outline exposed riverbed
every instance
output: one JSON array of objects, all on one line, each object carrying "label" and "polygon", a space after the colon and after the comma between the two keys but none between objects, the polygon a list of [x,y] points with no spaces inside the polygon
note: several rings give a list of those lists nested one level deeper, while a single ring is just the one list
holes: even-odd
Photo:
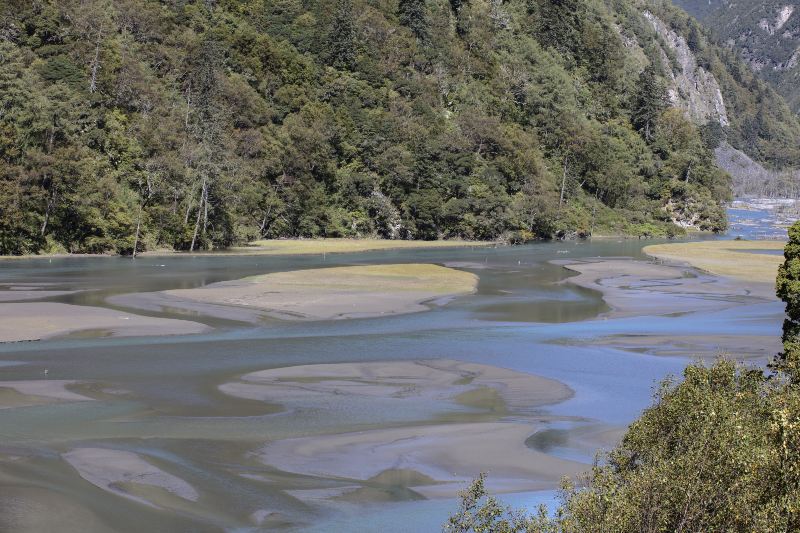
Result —
[{"label": "exposed riverbed", "polygon": [[[0,263],[0,284],[25,288],[24,301],[39,301],[29,293],[47,289],[42,301],[200,324],[204,332],[178,336],[108,337],[112,332],[92,329],[36,342],[0,344],[0,381],[0,401],[9,405],[0,411],[0,531],[243,531],[276,529],[334,531],[437,531],[455,505],[452,493],[476,473],[488,468],[490,483],[513,505],[552,500],[558,477],[588,467],[597,448],[608,448],[650,401],[654,384],[668,374],[679,374],[691,353],[706,357],[743,346],[741,356],[762,365],[772,353],[762,344],[779,336],[783,310],[778,301],[741,283],[715,278],[686,267],[637,266],[628,259],[647,261],[638,241],[546,243],[520,247],[379,251],[343,255],[249,256],[29,259]],[[288,321],[266,316],[255,323],[203,312],[202,308],[126,308],[120,295],[186,289],[276,272],[354,265],[432,263],[477,275],[477,291],[412,314],[338,320]],[[564,267],[575,262],[592,267],[581,274]]]}]

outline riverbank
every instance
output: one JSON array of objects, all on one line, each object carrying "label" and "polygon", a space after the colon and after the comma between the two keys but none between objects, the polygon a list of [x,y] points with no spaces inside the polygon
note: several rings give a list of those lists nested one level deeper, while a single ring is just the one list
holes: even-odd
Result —
[{"label": "riverbank", "polygon": [[[430,241],[416,240],[407,240],[335,238],[320,238],[318,239],[269,239],[250,242],[246,245],[216,250],[200,250],[192,252],[163,249],[152,250],[139,253],[136,257],[156,257],[178,255],[306,255],[399,250],[440,249],[474,247],[492,247],[500,244],[495,241],[435,240]],[[116,254],[54,253],[48,254],[0,255],[0,260],[16,260],[36,258],[49,259],[98,257],[120,257]]]},{"label": "riverbank", "polygon": [[716,275],[730,277],[746,281],[774,284],[778,269],[783,260],[782,252],[786,243],[781,241],[753,241],[735,240],[733,241],[708,241],[684,243],[675,243],[646,246],[642,252],[659,259],[684,263]]},{"label": "riverbank", "polygon": [[436,240],[432,241],[410,240],[368,239],[334,238],[323,238],[321,239],[275,239],[254,241],[245,246],[236,247],[226,250],[222,250],[218,253],[238,255],[299,255],[345,253],[413,249],[436,249],[497,246],[497,242],[491,241]]},{"label": "riverbank", "polygon": [[295,320],[322,320],[367,317],[418,312],[446,302],[453,297],[472,293],[477,289],[478,277],[472,273],[430,264],[391,264],[300,270],[281,272],[210,284],[205,287],[116,296],[110,299],[110,303],[151,310],[170,308],[202,313],[227,319],[257,322],[267,317]]},{"label": "riverbank", "polygon": [[176,335],[200,333],[209,330],[208,326],[192,321],[143,316],[105,308],[50,302],[27,302],[15,303],[5,302],[0,305],[0,343],[39,340],[84,332],[92,336],[121,336]]}]

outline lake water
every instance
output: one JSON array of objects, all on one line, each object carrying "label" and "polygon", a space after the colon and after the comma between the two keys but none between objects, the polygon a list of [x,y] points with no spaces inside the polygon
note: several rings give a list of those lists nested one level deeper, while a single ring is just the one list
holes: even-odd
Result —
[{"label": "lake water", "polygon": [[[689,360],[590,344],[591,338],[618,335],[779,335],[783,309],[777,302],[745,303],[717,311],[661,317],[606,318],[600,315],[608,310],[599,293],[562,283],[571,273],[548,261],[589,257],[642,257],[640,241],[551,242],[517,247],[379,252],[345,255],[281,257],[253,256],[183,256],[124,258],[29,259],[0,262],[0,283],[53,283],[56,288],[82,291],[50,300],[107,307],[106,298],[115,294],[190,287],[267,272],[338,265],[409,262],[456,263],[480,276],[479,292],[427,312],[389,317],[341,321],[297,322],[270,321],[258,326],[211,319],[197,315],[187,317],[216,327],[211,333],[183,337],[75,338],[0,345],[0,380],[40,379],[46,367],[50,378],[89,381],[96,388],[128,391],[96,401],[0,410],[0,500],[6,512],[58,513],[66,531],[256,531],[249,517],[258,508],[273,511],[284,520],[280,528],[298,531],[437,531],[457,504],[454,500],[416,500],[399,490],[394,501],[314,501],[293,497],[287,490],[305,486],[307,479],[264,467],[251,454],[270,440],[409,424],[448,414],[442,406],[421,404],[408,412],[384,409],[379,402],[348,410],[310,409],[288,415],[272,413],[265,405],[220,394],[215,387],[242,374],[273,367],[319,363],[449,358],[500,366],[559,380],[576,391],[572,399],[540,410],[545,430],[529,444],[555,456],[591,463],[593,453],[575,437],[588,428],[622,429],[649,404],[654,385],[666,375],[679,373]],[[200,503],[166,511],[146,506],[101,490],[85,481],[59,455],[77,446],[109,447],[139,453],[193,485],[201,495]],[[553,500],[554,491],[505,495],[509,504],[530,506]],[[168,313],[142,314],[186,318]]]}]

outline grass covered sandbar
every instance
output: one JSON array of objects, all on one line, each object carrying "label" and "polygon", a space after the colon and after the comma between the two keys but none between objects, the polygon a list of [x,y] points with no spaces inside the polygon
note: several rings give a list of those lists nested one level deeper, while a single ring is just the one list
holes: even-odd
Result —
[{"label": "grass covered sandbar", "polygon": [[732,241],[709,241],[652,245],[643,248],[644,253],[660,259],[683,262],[713,274],[757,282],[774,284],[779,266],[783,261],[782,252],[786,243],[779,241],[751,241],[736,240]]},{"label": "grass covered sandbar", "polygon": [[351,318],[415,312],[429,309],[424,303],[474,292],[479,279],[474,274],[431,264],[391,264],[385,265],[353,266],[280,272],[211,284],[203,288],[171,290],[160,293],[169,297],[171,306],[186,307],[187,302],[247,308],[282,318],[297,319],[322,319]]}]

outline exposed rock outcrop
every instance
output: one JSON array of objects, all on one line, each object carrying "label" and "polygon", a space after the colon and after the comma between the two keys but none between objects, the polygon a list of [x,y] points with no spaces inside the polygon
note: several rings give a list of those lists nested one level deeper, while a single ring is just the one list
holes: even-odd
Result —
[{"label": "exposed rock outcrop", "polygon": [[[722,126],[728,126],[730,123],[720,87],[714,75],[699,65],[695,56],[684,38],[669,28],[664,22],[649,11],[645,11],[644,16],[650,23],[674,56],[677,63],[677,69],[668,69],[667,74],[672,82],[669,88],[669,97],[672,105],[684,110],[689,118],[697,124],[705,124],[710,121],[716,121]],[[666,51],[662,49],[662,60],[665,66],[672,64]]]}]

